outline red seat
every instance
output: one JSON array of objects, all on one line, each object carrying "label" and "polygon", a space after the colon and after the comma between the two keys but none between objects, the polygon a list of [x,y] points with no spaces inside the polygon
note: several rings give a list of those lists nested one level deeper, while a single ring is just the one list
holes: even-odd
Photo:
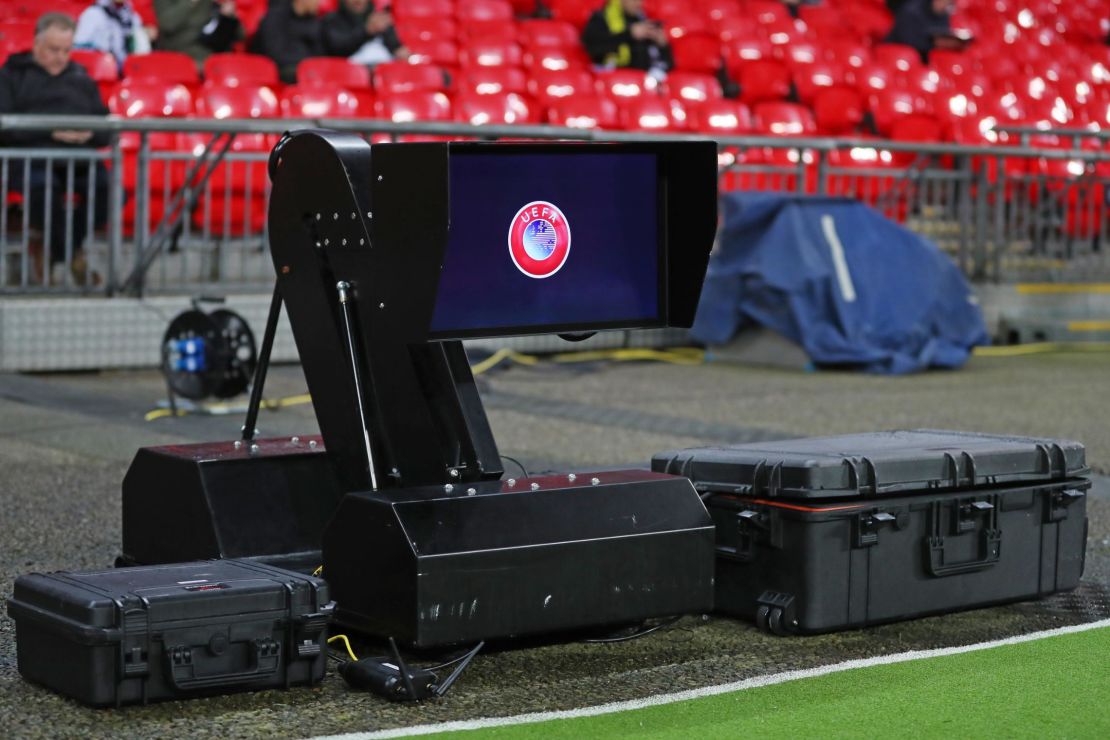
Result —
[{"label": "red seat", "polygon": [[[198,116],[218,119],[233,118],[264,118],[280,116],[280,102],[272,87],[260,84],[242,84],[235,86],[223,85],[209,80],[202,87],[196,102],[196,111]],[[237,137],[237,140],[243,136],[259,136],[252,134],[244,134]]]},{"label": "red seat", "polygon": [[856,3],[845,7],[843,11],[846,24],[876,42],[886,37],[893,26],[893,18],[889,11],[880,3]]},{"label": "red seat", "polygon": [[720,82],[713,75],[688,72],[673,72],[668,75],[666,82],[666,91],[669,98],[680,100],[683,104],[698,103],[722,98],[723,94]]},{"label": "red seat", "polygon": [[803,40],[784,46],[776,47],[777,56],[791,69],[813,64],[824,59],[824,55],[819,47],[813,42]]},{"label": "red seat", "polygon": [[832,7],[828,4],[820,5],[801,5],[798,9],[798,17],[816,37],[826,39],[835,36],[847,36],[854,35],[856,31],[847,25],[841,9]]},{"label": "red seat", "polygon": [[773,50],[771,45],[761,34],[751,36],[739,36],[723,42],[722,53],[727,68],[732,75],[736,77],[736,71],[741,65],[760,60],[770,60],[773,56]]},{"label": "red seat", "polygon": [[407,123],[415,121],[450,121],[452,117],[451,101],[444,93],[429,91],[410,91],[385,94],[380,94],[375,104],[375,111],[378,117],[398,123]]},{"label": "red seat", "polygon": [[793,81],[798,98],[803,103],[810,105],[821,90],[846,85],[846,76],[842,67],[834,63],[824,62],[816,63],[795,68],[793,75]]},{"label": "red seat", "polygon": [[728,19],[740,18],[744,17],[744,12],[741,7],[741,3],[736,0],[697,0],[694,5],[701,13],[705,17],[714,23],[718,23],[723,20]]},{"label": "red seat", "polygon": [[674,57],[675,69],[696,73],[715,74],[722,66],[721,44],[716,36],[705,33],[698,33],[675,38],[671,44]]},{"label": "red seat", "polygon": [[922,66],[918,66],[894,78],[897,87],[914,91],[919,91],[932,96],[940,89],[942,80],[939,74],[934,70]]},{"label": "red seat", "polygon": [[452,68],[458,65],[458,49],[454,41],[446,39],[438,39],[425,41],[418,39],[405,43],[410,52],[409,63],[414,64],[433,64],[441,67]]},{"label": "red seat", "polygon": [[134,54],[127,57],[123,65],[123,74],[125,78],[137,80],[158,80],[163,82],[178,83],[195,86],[199,84],[200,79],[195,60],[187,55],[179,52],[165,51],[154,51],[147,54]]},{"label": "red seat", "polygon": [[396,32],[400,40],[407,45],[416,42],[449,41],[453,42],[457,35],[457,26],[453,17],[449,15],[441,17],[398,17],[395,23]]},{"label": "red seat", "polygon": [[672,42],[694,35],[708,35],[713,37],[718,44],[719,40],[707,17],[697,12],[684,9],[681,12],[657,16],[659,20],[663,22],[668,36]]},{"label": "red seat", "polygon": [[521,21],[517,26],[520,44],[525,48],[553,47],[558,48],[574,48],[580,46],[579,32],[573,25],[565,21],[544,19],[529,19]]},{"label": "red seat", "polygon": [[[141,81],[127,81],[120,84],[108,101],[109,112],[127,118],[185,117],[193,114],[194,104],[192,93],[185,86],[178,83],[167,84],[149,80]],[[136,132],[121,132],[120,145],[124,153],[123,180],[124,186],[130,193],[135,189],[137,175],[136,155],[140,147],[140,134]],[[169,185],[171,189],[181,185],[184,180],[185,162],[171,163],[168,168],[165,160],[155,159],[150,162],[149,180],[153,189],[164,188],[167,172],[171,173]],[[181,147],[178,134],[171,132],[151,132],[146,135],[148,145],[152,151],[172,151]]]},{"label": "red seat", "polygon": [[594,11],[599,10],[599,3],[594,0],[549,0],[548,4],[555,19],[570,23],[578,29],[582,29]]},{"label": "red seat", "polygon": [[658,81],[643,71],[628,69],[603,70],[597,73],[596,78],[598,91],[616,100],[624,100],[646,96],[654,96],[659,87]]},{"label": "red seat", "polygon": [[744,134],[751,131],[752,125],[751,114],[747,106],[737,101],[717,98],[687,105],[688,119],[687,123],[689,130],[701,133],[717,134],[723,136]]},{"label": "red seat", "polygon": [[207,83],[215,83],[231,86],[237,85],[252,86],[256,85],[275,86],[279,84],[278,70],[274,61],[267,57],[255,54],[237,53],[217,53],[209,56],[204,63],[204,75]]},{"label": "red seat", "polygon": [[456,86],[458,90],[465,92],[471,92],[478,95],[498,95],[506,93],[523,93],[527,91],[529,81],[523,70],[517,67],[506,67],[473,67],[465,68],[460,72]]},{"label": "red seat", "polygon": [[359,92],[339,86],[308,83],[290,86],[283,91],[281,102],[281,108],[283,116],[294,118],[343,118],[370,117],[372,113],[372,99],[366,90]]},{"label": "red seat", "polygon": [[397,19],[398,23],[417,18],[424,19],[453,17],[455,9],[453,0],[405,0],[392,6],[392,10]]},{"label": "red seat", "polygon": [[746,5],[746,13],[757,20],[761,25],[768,26],[778,23],[792,23],[793,20],[784,5],[776,0],[747,0]]},{"label": "red seat", "polygon": [[744,39],[760,38],[765,40],[762,28],[756,20],[746,15],[728,16],[713,24],[713,28],[724,45],[730,44],[737,40]]},{"label": "red seat", "polygon": [[669,101],[656,97],[646,96],[622,99],[619,104],[621,125],[625,130],[643,132],[667,132],[680,131],[685,128],[685,110],[676,101]]},{"label": "red seat", "polygon": [[856,90],[846,87],[833,87],[819,90],[812,101],[816,126],[823,135],[839,136],[847,135],[857,131],[864,118],[865,111],[863,99]]},{"label": "red seat", "polygon": [[119,78],[119,69],[114,57],[111,53],[102,51],[79,49],[74,49],[70,56],[71,60],[81,65],[92,79],[98,83],[109,82],[116,82]]},{"label": "red seat", "polygon": [[596,88],[593,74],[585,69],[554,70],[533,69],[532,75],[528,82],[528,93],[542,106],[549,107],[571,96],[592,95]]},{"label": "red seat", "polygon": [[165,117],[181,117],[193,115],[194,107],[193,97],[188,88],[179,83],[166,83],[150,80],[124,80],[109,101],[109,112],[128,118]]},{"label": "red seat", "polygon": [[471,39],[486,38],[494,38],[506,40],[515,40],[517,35],[512,5],[505,0],[459,0],[455,10],[455,17],[461,34]]},{"label": "red seat", "polygon": [[896,121],[900,118],[915,114],[922,115],[932,115],[932,101],[921,93],[907,90],[895,90],[889,89],[876,92],[869,96],[868,103],[877,131],[880,135],[889,136]]},{"label": "red seat", "polygon": [[496,95],[480,95],[473,93],[459,93],[453,104],[455,119],[476,125],[519,124],[535,123],[539,120],[535,108],[524,96],[517,93],[508,93]]},{"label": "red seat", "polygon": [[761,102],[754,107],[754,128],[757,133],[784,136],[794,136],[811,135],[816,133],[816,124],[809,109],[796,103],[782,102]]},{"label": "red seat", "polygon": [[928,66],[939,73],[950,78],[959,78],[979,69],[979,62],[963,51],[940,49],[935,49],[930,52]]},{"label": "red seat", "polygon": [[870,63],[855,71],[854,75],[856,86],[860,93],[866,96],[876,92],[889,89],[898,86],[898,74],[894,71],[885,66],[874,63]]},{"label": "red seat", "polygon": [[616,129],[619,125],[618,110],[616,104],[606,96],[590,94],[575,95],[554,100],[548,110],[548,122],[552,125],[586,129],[600,128],[605,129]]},{"label": "red seat", "polygon": [[868,46],[858,41],[841,39],[821,39],[821,49],[825,60],[842,64],[846,69],[858,70],[868,65],[871,61],[871,51]]},{"label": "red seat", "polygon": [[908,115],[895,121],[892,126],[889,138],[899,141],[933,143],[941,141],[943,130],[940,122],[932,116],[918,115]]},{"label": "red seat", "polygon": [[461,48],[459,54],[459,62],[461,66],[520,66],[522,62],[522,52],[520,46],[514,41],[503,41],[479,39],[469,43]]},{"label": "red seat", "polygon": [[363,65],[350,63],[345,58],[331,57],[315,57],[303,60],[298,64],[296,72],[298,82],[303,85],[308,84],[317,84],[336,85],[351,90],[368,90],[372,84],[369,69]]},{"label": "red seat", "polygon": [[912,47],[906,45],[893,43],[885,43],[875,46],[872,52],[872,58],[876,63],[904,73],[922,64],[920,54]]},{"label": "red seat", "polygon": [[764,101],[775,100],[783,100],[789,96],[791,82],[789,72],[785,66],[778,62],[767,60],[760,60],[743,65],[739,70],[739,82],[741,86],[741,98],[745,103],[752,104]]},{"label": "red seat", "polygon": [[428,64],[413,65],[403,62],[385,62],[376,66],[373,72],[373,85],[379,95],[411,92],[416,91],[445,91],[447,87],[447,80],[443,70],[434,65]]},{"label": "red seat", "polygon": [[529,70],[543,69],[555,71],[574,69],[589,69],[592,63],[583,48],[579,46],[562,48],[554,47],[541,47],[525,50],[523,56],[523,66]]}]

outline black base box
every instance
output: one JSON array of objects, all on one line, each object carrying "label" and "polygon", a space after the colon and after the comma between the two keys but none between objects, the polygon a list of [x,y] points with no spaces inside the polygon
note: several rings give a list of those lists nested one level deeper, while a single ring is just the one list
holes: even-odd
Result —
[{"label": "black base box", "polygon": [[818,633],[1039,597],[1077,587],[1083,569],[1087,529],[1085,492],[1090,485],[1081,444],[931,431],[908,431],[665,452],[653,458],[655,470],[688,475],[705,500],[716,528],[715,608],[720,612],[755,620],[759,626],[778,634]]},{"label": "black base box", "polygon": [[19,672],[25,678],[89,705],[110,706],[211,694],[315,684],[323,679],[326,667],[327,626],[334,608],[325,581],[246,560],[218,560],[78,573],[31,574],[17,578],[7,611],[15,623]]}]

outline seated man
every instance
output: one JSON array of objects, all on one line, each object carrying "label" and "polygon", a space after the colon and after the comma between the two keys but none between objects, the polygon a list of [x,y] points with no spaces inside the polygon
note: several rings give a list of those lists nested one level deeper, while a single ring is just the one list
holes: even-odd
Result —
[{"label": "seated man", "polygon": [[662,75],[673,67],[673,56],[665,30],[660,22],[647,19],[643,12],[644,0],[608,0],[606,6],[593,13],[582,32],[582,40],[590,57],[596,64],[607,67],[627,67],[646,70]]},{"label": "seated man", "polygon": [[885,40],[889,42],[904,44],[912,47],[918,51],[923,63],[927,63],[929,52],[934,48],[960,49],[965,45],[966,39],[958,39],[951,30],[949,15],[953,6],[953,0],[905,0],[898,8],[892,29]]},{"label": "seated man", "polygon": [[121,68],[126,57],[132,54],[141,54],[151,52],[151,39],[157,36],[156,26],[144,27],[142,21],[129,0],[97,0],[82,13],[78,20],[74,37],[74,44],[77,48],[107,51],[113,54]]},{"label": "seated man", "polygon": [[279,74],[283,82],[292,83],[296,82],[296,66],[303,60],[310,57],[324,55],[321,23],[317,15],[321,0],[275,0],[263,18],[251,42],[249,51],[269,57],[275,61],[279,69]]},{"label": "seated man", "polygon": [[336,11],[325,16],[322,21],[324,50],[327,55],[347,57],[354,63],[372,65],[395,59],[406,60],[410,53],[397,36],[389,10],[377,12],[373,0],[341,0],[340,6]]},{"label": "seated man", "polygon": [[[101,98],[96,84],[79,64],[70,61],[76,23],[69,16],[53,12],[42,15],[37,22],[32,51],[12,55],[0,70],[0,113],[27,113],[107,116],[108,111]],[[81,248],[86,234],[90,174],[95,173],[93,224],[98,228],[107,221],[108,196],[108,175],[102,163],[98,162],[92,171],[87,160],[76,160],[73,181],[67,184],[67,162],[63,159],[54,160],[49,179],[46,162],[32,159],[26,181],[23,161],[13,159],[8,165],[8,193],[22,193],[31,225],[42,230],[49,223],[50,265],[65,260],[67,227],[72,235],[72,271],[76,281],[83,285],[86,275],[86,264]],[[107,146],[110,142],[110,133],[63,129],[49,131],[6,131],[0,141],[3,146],[46,148],[82,148]],[[48,281],[49,275],[42,275],[43,245],[40,237],[30,240],[30,256],[34,282]],[[50,213],[44,213],[48,183],[50,190]]]},{"label": "seated man", "polygon": [[233,43],[244,38],[244,30],[238,17],[235,0],[155,0],[153,5],[158,27],[158,38],[154,48],[160,50],[180,52],[191,56],[200,68],[211,53],[230,51]]}]

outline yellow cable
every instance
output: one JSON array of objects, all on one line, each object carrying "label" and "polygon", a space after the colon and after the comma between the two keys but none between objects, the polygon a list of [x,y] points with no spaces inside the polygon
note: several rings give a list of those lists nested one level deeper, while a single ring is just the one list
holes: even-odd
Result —
[{"label": "yellow cable", "polygon": [[327,642],[330,644],[338,640],[343,642],[350,657],[353,661],[357,661],[358,659],[352,648],[348,637],[344,634],[339,634],[328,638]]},{"label": "yellow cable", "polygon": [[313,571],[311,575],[314,577],[316,577],[320,576],[324,569],[323,565],[320,565]]},{"label": "yellow cable", "polygon": [[491,356],[471,367],[472,375],[478,375],[483,373],[496,366],[504,360],[509,359],[520,364],[531,366],[536,364],[540,361],[536,357],[520,353],[507,348],[503,348],[498,350]]},{"label": "yellow cable", "polygon": [[1035,343],[1005,346],[975,347],[973,352],[976,357],[1010,357],[1040,354],[1075,352],[1103,352],[1110,351],[1110,343],[1104,342],[1043,342]]},{"label": "yellow cable", "polygon": [[[302,394],[282,398],[261,400],[259,408],[274,410],[299,405],[311,403],[311,394]],[[184,416],[198,412],[180,408],[175,413],[169,408],[153,410],[144,415],[144,421],[151,421],[169,416]],[[198,406],[197,411],[211,413],[229,413],[234,410],[234,405],[226,402]]]},{"label": "yellow cable", "polygon": [[666,350],[660,350],[644,348],[589,351],[555,354],[551,359],[558,363],[589,362],[604,360],[623,361],[654,361],[685,365],[695,365],[703,363],[705,354],[701,349],[685,347]]}]

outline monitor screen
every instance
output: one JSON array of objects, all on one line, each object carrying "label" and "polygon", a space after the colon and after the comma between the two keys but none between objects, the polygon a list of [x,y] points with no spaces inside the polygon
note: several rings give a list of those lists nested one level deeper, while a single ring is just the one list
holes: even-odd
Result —
[{"label": "monitor screen", "polygon": [[430,331],[432,339],[660,326],[664,319],[663,257],[660,224],[659,162],[657,153],[633,148],[582,151],[571,146],[541,145],[534,147],[452,148],[449,163],[449,234]]}]

